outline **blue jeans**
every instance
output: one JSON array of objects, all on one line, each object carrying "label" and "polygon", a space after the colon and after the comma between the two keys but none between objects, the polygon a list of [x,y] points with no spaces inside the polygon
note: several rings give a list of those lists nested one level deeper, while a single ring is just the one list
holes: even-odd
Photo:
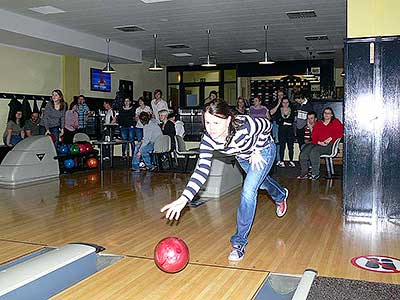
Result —
[{"label": "blue jeans", "polygon": [[132,158],[132,169],[138,170],[139,168],[140,158],[139,160],[136,156],[137,152],[141,151],[141,160],[142,158],[144,162],[146,166],[146,167],[150,169],[153,166],[151,160],[151,154],[154,149],[154,143],[150,143],[146,145],[139,148],[139,147],[136,148],[134,154]]},{"label": "blue jeans", "polygon": [[135,133],[136,139],[139,143],[143,138],[143,128],[139,128],[135,127]]},{"label": "blue jeans", "polygon": [[[20,135],[11,135],[10,141],[10,145],[11,144],[14,146],[23,139],[22,138]],[[4,145],[7,145],[7,139],[8,138],[4,137],[3,138]]]},{"label": "blue jeans", "polygon": [[[135,134],[135,128],[133,127],[121,127],[120,129],[121,137],[122,139],[130,142],[131,148],[132,153],[134,153],[135,145],[134,146]],[[124,157],[126,153],[126,149],[127,145],[126,144],[122,144],[122,154]]]},{"label": "blue jeans", "polygon": [[[276,121],[273,121],[272,136],[273,134],[274,141],[276,145],[276,161],[281,161],[280,152],[280,147],[278,135],[279,130],[279,126]],[[283,158],[282,159],[283,161]]]},{"label": "blue jeans", "polygon": [[59,146],[60,129],[59,127],[52,127],[50,128],[49,129],[50,133],[54,135],[56,138],[56,139],[54,143],[57,149],[58,144]]},{"label": "blue jeans", "polygon": [[236,233],[231,238],[231,245],[240,246],[243,250],[248,242],[248,236],[254,220],[257,201],[258,191],[259,188],[267,191],[270,195],[277,205],[283,201],[286,194],[284,188],[270,176],[268,174],[274,162],[276,147],[274,143],[270,143],[269,146],[260,151],[266,163],[265,167],[259,171],[252,168],[248,160],[237,158],[240,165],[247,174],[242,188],[240,204],[237,211],[237,226]]}]

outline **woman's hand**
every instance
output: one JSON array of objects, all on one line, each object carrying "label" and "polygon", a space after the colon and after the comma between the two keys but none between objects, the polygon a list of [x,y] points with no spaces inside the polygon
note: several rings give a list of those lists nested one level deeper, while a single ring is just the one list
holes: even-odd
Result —
[{"label": "woman's hand", "polygon": [[267,163],[266,161],[261,154],[260,151],[257,150],[252,153],[252,154],[249,161],[250,161],[251,167],[254,170],[259,171],[263,169]]},{"label": "woman's hand", "polygon": [[64,128],[60,129],[60,136],[63,136],[64,134],[64,129],[62,129]]},{"label": "woman's hand", "polygon": [[45,135],[50,135],[51,134],[49,130],[46,130]]},{"label": "woman's hand", "polygon": [[166,218],[170,220],[173,220],[175,217],[175,220],[178,220],[180,216],[180,214],[182,210],[186,205],[188,201],[187,200],[183,195],[176,200],[164,206],[161,210],[161,212],[167,211],[166,214]]}]

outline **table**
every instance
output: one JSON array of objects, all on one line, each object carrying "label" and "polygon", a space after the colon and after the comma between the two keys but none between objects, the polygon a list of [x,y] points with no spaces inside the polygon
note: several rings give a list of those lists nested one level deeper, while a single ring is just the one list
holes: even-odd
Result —
[{"label": "table", "polygon": [[126,162],[128,167],[130,166],[130,142],[125,140],[116,140],[114,141],[93,141],[92,144],[95,145],[99,146],[100,154],[100,170],[104,170],[103,160],[104,162],[104,154],[103,152],[107,145],[108,146],[110,147],[110,164],[111,168],[113,167],[114,147],[115,145],[119,145],[126,144],[127,146],[127,158]]}]

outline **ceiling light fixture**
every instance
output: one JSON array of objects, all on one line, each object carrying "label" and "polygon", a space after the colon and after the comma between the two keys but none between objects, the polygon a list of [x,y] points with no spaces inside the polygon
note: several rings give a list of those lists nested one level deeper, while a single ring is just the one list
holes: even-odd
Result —
[{"label": "ceiling light fixture", "polygon": [[207,67],[214,67],[217,65],[215,64],[210,62],[210,29],[207,30],[208,38],[208,50],[207,59],[206,63],[205,63],[200,66]]},{"label": "ceiling light fixture", "polygon": [[257,53],[260,52],[256,49],[240,49],[239,51],[240,53],[245,54]]},{"label": "ceiling light fixture", "polygon": [[264,60],[259,62],[259,64],[266,65],[270,64],[274,64],[275,63],[274,61],[270,61],[268,60],[267,43],[267,37],[268,25],[264,25],[264,51]]},{"label": "ceiling light fixture", "polygon": [[313,52],[309,51],[309,47],[306,47],[307,55],[307,64],[306,73],[302,76],[308,80],[314,78],[314,75],[312,74],[311,65],[311,57],[312,53]]},{"label": "ceiling light fixture", "polygon": [[107,45],[107,61],[106,65],[103,69],[102,72],[105,73],[109,73],[109,74],[117,72],[112,68],[112,67],[110,63],[109,50],[110,38],[108,38],[106,39]]},{"label": "ceiling light fixture", "polygon": [[157,58],[157,34],[153,34],[154,42],[154,55],[153,62],[150,66],[148,70],[151,71],[162,71],[163,69],[163,67],[158,63]]}]

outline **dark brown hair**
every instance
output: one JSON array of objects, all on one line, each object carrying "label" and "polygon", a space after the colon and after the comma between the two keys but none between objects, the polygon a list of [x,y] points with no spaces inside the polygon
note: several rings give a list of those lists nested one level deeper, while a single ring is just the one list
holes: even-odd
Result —
[{"label": "dark brown hair", "polygon": [[154,98],[156,94],[159,93],[160,93],[160,97],[162,97],[162,93],[161,89],[155,89],[154,92]]},{"label": "dark brown hair", "polygon": [[148,124],[150,119],[150,115],[146,112],[141,112],[139,115],[139,119],[143,125],[144,125]]},{"label": "dark brown hair", "polygon": [[331,118],[329,123],[331,123],[336,119],[333,109],[331,107],[327,107],[323,109],[322,116],[322,121],[324,121],[324,114],[326,110],[330,110],[332,114]]},{"label": "dark brown hair", "polygon": [[224,119],[229,119],[227,118],[231,117],[231,120],[229,124],[228,133],[228,137],[227,135],[225,146],[227,146],[231,141],[234,135],[238,129],[243,123],[238,119],[236,119],[228,103],[221,99],[216,99],[207,104],[203,111],[203,120],[204,118],[204,114],[207,112],[214,116]]}]

